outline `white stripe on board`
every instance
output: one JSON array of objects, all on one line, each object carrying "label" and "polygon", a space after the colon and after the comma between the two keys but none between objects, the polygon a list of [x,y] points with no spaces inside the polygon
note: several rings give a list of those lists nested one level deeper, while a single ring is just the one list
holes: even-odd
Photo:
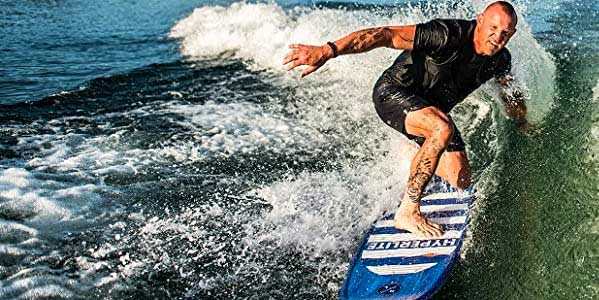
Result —
[{"label": "white stripe on board", "polygon": [[424,263],[426,264],[403,265],[393,265],[371,266],[367,266],[367,269],[376,274],[381,275],[395,275],[408,274],[412,274],[423,271],[437,265],[437,263]]},{"label": "white stripe on board", "polygon": [[438,212],[450,211],[459,210],[467,210],[468,208],[468,204],[448,204],[446,205],[421,205],[419,210],[423,213]]},{"label": "white stripe on board", "polygon": [[460,238],[462,231],[455,230],[445,231],[441,237],[436,237],[428,238],[415,235],[411,233],[384,234],[375,234],[371,235],[368,239],[368,243],[385,242],[407,241],[416,240],[422,240],[420,241],[428,240],[441,239]]},{"label": "white stripe on board", "polygon": [[376,259],[380,258],[403,257],[413,257],[418,256],[429,255],[429,254],[434,256],[439,255],[448,255],[452,253],[456,248],[456,246],[450,246],[448,247],[439,247],[417,248],[398,249],[388,250],[364,250],[362,253],[362,259]]},{"label": "white stripe on board", "polygon": [[455,198],[459,199],[463,198],[467,198],[470,194],[466,192],[446,192],[444,193],[434,193],[426,196],[421,199],[422,200],[432,200],[451,199]]},{"label": "white stripe on board", "polygon": [[[436,224],[461,224],[466,222],[466,216],[454,216],[450,217],[445,217],[429,218],[430,221]],[[376,222],[375,227],[379,228],[382,227],[394,227],[393,220],[381,220],[381,221]]]}]

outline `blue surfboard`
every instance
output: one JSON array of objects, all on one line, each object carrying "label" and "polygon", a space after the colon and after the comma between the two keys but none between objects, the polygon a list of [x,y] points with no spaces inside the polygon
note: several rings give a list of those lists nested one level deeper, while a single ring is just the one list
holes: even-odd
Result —
[{"label": "blue surfboard", "polygon": [[340,298],[344,300],[385,299],[429,299],[443,284],[453,266],[458,260],[461,247],[464,241],[467,225],[470,219],[470,210],[474,195],[473,190],[458,191],[439,178],[434,178],[428,185],[421,202],[421,212],[433,222],[441,225],[444,231],[443,236],[431,239],[417,236],[402,230],[398,230],[393,227],[393,214],[386,214],[374,223],[357,250],[340,292]]}]

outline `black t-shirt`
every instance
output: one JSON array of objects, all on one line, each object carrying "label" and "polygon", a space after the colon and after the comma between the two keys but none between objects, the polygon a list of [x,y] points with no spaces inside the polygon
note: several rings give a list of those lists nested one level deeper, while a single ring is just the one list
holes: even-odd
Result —
[{"label": "black t-shirt", "polygon": [[474,49],[473,38],[476,20],[436,19],[429,22],[417,25],[414,43],[412,51],[404,51],[385,72],[399,84],[425,99],[445,112],[449,112],[452,108],[482,84],[494,77],[499,77],[510,72],[511,66],[511,56],[508,50],[504,48],[491,57],[478,55]]}]

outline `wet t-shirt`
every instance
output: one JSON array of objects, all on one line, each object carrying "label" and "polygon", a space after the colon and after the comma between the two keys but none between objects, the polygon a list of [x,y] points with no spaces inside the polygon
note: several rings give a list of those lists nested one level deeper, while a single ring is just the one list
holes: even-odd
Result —
[{"label": "wet t-shirt", "polygon": [[401,86],[422,97],[445,112],[449,112],[452,108],[482,84],[494,77],[499,77],[508,73],[511,68],[511,56],[508,50],[504,48],[491,57],[478,55],[474,49],[473,38],[476,20],[436,19],[429,22],[417,25],[414,40],[413,50],[403,52],[385,72]]}]

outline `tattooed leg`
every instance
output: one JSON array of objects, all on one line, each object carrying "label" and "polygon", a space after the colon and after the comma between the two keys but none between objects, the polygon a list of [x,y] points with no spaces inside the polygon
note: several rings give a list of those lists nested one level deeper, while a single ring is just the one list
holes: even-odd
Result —
[{"label": "tattooed leg", "polygon": [[396,228],[403,229],[418,235],[430,237],[436,237],[442,235],[441,227],[437,224],[432,223],[421,215],[420,210],[420,201],[422,193],[435,171],[441,156],[451,139],[453,127],[442,120],[435,120],[436,125],[431,130],[427,132],[427,137],[424,143],[417,153],[412,162],[406,193],[402,202],[396,213],[394,224]]},{"label": "tattooed leg", "polygon": [[412,167],[407,187],[407,194],[409,201],[416,203],[420,203],[421,194],[424,189],[430,180],[437,166],[439,159],[445,148],[438,140],[433,137],[427,140],[426,141],[418,152],[413,161],[416,168]]}]

